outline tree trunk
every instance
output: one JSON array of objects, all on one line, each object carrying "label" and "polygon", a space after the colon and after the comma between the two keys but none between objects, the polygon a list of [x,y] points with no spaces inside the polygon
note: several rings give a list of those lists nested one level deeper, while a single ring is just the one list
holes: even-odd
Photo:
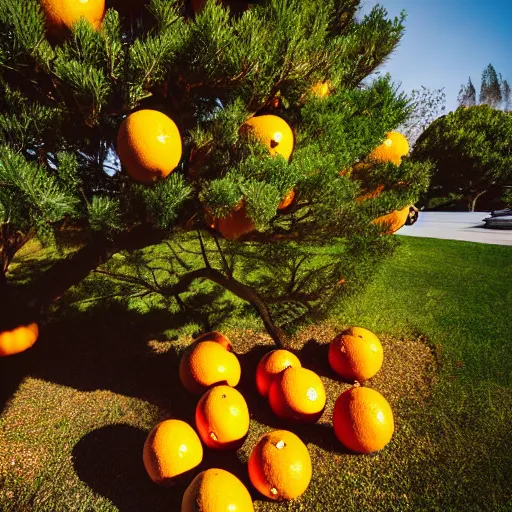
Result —
[{"label": "tree trunk", "polygon": [[231,277],[227,277],[218,270],[210,268],[203,268],[188,273],[183,276],[178,283],[165,291],[166,295],[173,296],[187,291],[192,282],[197,279],[207,279],[218,284],[227,289],[240,298],[248,302],[255,308],[262,320],[267,331],[275,343],[279,348],[283,348],[286,344],[286,336],[282,330],[276,325],[266,303],[256,291]]},{"label": "tree trunk", "polygon": [[152,229],[148,226],[142,225],[120,235],[112,241],[102,236],[98,236],[71,256],[62,261],[58,262],[40,276],[21,289],[18,294],[29,309],[40,312],[57,299],[70,288],[83,280],[93,270],[110,259],[116,253],[123,250],[136,250],[162,241],[165,237],[166,232]]},{"label": "tree trunk", "polygon": [[479,198],[484,194],[488,191],[487,190],[483,190],[483,191],[477,194],[471,202],[470,205],[470,211],[473,212],[475,211],[476,203]]}]

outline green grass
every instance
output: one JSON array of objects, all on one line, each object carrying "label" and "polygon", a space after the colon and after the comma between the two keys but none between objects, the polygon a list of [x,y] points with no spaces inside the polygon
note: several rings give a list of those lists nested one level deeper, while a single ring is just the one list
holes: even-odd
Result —
[{"label": "green grass", "polygon": [[[256,511],[388,511],[392,510],[481,511],[512,511],[512,355],[512,319],[507,311],[512,303],[512,248],[478,244],[403,237],[401,247],[365,290],[338,306],[329,321],[300,332],[293,345],[304,365],[320,373],[328,394],[328,408],[318,424],[309,426],[287,425],[276,420],[254,390],[254,366],[270,344],[257,319],[245,305],[210,285],[195,288],[187,297],[192,309],[186,315],[171,301],[133,297],[126,301],[92,301],[87,297],[100,286],[105,297],[115,288],[98,274],[65,297],[65,306],[53,313],[34,348],[21,355],[0,359],[0,374],[8,400],[0,418],[0,511],[120,510],[125,511],[177,510],[190,475],[172,488],[161,488],[148,480],[141,462],[142,445],[150,428],[164,417],[179,417],[192,423],[196,399],[184,392],[176,372],[182,350],[205,325],[229,331],[238,352],[244,374],[240,386],[252,413],[250,433],[238,453],[215,454],[207,449],[201,469],[220,466],[238,475],[249,486],[245,462],[258,437],[269,429],[284,427],[294,431],[305,441],[313,459],[314,475],[307,492],[298,500],[280,504],[266,502],[252,489]],[[336,380],[326,364],[325,348],[336,332],[350,323],[368,327],[380,335],[385,349],[385,365],[369,384],[389,399],[395,415],[396,431],[391,443],[376,455],[355,455],[347,453],[333,435],[330,416],[334,400],[347,385]],[[39,251],[22,257],[35,263],[33,272],[46,261]],[[163,253],[159,248],[152,248],[154,259]],[[20,264],[18,279],[23,280]]]}]

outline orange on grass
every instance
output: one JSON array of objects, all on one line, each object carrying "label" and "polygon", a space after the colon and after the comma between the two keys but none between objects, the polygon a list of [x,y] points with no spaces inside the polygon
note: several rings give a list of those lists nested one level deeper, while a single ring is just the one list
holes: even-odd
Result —
[{"label": "orange on grass", "polygon": [[203,448],[199,437],[189,424],[181,420],[171,419],[160,423],[153,428],[146,439],[143,450],[143,460],[147,473],[155,483],[164,484],[171,484],[173,478],[192,469],[201,463],[203,456]]},{"label": "orange on grass", "polygon": [[190,393],[198,395],[203,394],[210,386],[218,384],[226,384],[229,386],[236,386],[239,382],[241,375],[241,369],[240,364],[235,354],[227,350],[219,343],[212,341],[202,341],[202,342],[194,344],[182,355],[179,367],[179,376],[184,386]]},{"label": "orange on grass", "polygon": [[305,492],[310,482],[312,474],[311,459],[307,448],[300,438],[291,432],[283,430],[276,430],[262,436],[252,451],[248,463],[248,471],[251,482],[260,493],[274,500],[288,500],[296,498]]},{"label": "orange on grass", "polygon": [[217,229],[222,235],[226,239],[234,240],[244,235],[252,232],[255,228],[254,224],[247,214],[245,205],[241,204],[225,217],[215,219]]},{"label": "orange on grass", "polygon": [[334,371],[346,380],[363,382],[372,377],[380,370],[383,362],[383,350],[379,338],[373,333],[365,328],[357,327],[351,327],[334,338],[329,347],[328,358],[329,364]]},{"label": "orange on grass", "polygon": [[248,431],[250,420],[247,404],[242,394],[235,389],[225,385],[220,385],[212,388],[203,395],[196,406],[195,420],[197,429],[202,440],[208,448],[219,449],[237,448]]},{"label": "orange on grass", "polygon": [[376,163],[384,163],[391,162],[396,165],[400,165],[402,157],[407,155],[409,151],[409,145],[406,137],[399,133],[394,131],[386,133],[386,140],[368,155],[367,160]]},{"label": "orange on grass", "polygon": [[283,349],[276,349],[264,355],[259,362],[256,371],[256,383],[257,389],[260,395],[267,397],[271,385],[280,373],[290,367],[301,367],[300,359],[292,353]]},{"label": "orange on grass", "polygon": [[136,181],[148,184],[164,178],[174,170],[180,161],[182,153],[182,144],[179,131],[175,123],[167,116],[159,111],[144,109],[130,114],[122,123],[119,129],[117,139],[117,152],[121,162],[130,176]]},{"label": "orange on grass", "polygon": [[287,208],[287,207],[291,205],[295,197],[295,192],[292,187],[285,195],[281,201],[278,206],[278,210],[283,210]]},{"label": "orange on grass", "polygon": [[197,343],[205,341],[212,341],[218,343],[222,346],[228,351],[232,351],[232,345],[228,337],[218,331],[209,331],[211,332],[204,333],[194,339],[194,342]]},{"label": "orange on grass", "polygon": [[333,424],[336,435],[340,442],[352,451],[362,453],[371,453],[382,449],[390,441],[394,431],[394,422],[392,410],[386,399],[379,393],[372,389],[364,387],[354,387],[340,394],[335,404],[333,414]]},{"label": "orange on grass", "polygon": [[10,330],[0,332],[0,357],[12,355],[22,352],[32,347],[38,338],[39,332],[37,323],[33,322],[27,325],[22,325]]},{"label": "orange on grass", "polygon": [[326,399],[326,395],[324,386],[319,376],[312,371],[301,367],[293,367],[285,369],[272,384],[270,388],[268,397],[270,406],[275,414],[279,417],[287,419],[310,423],[317,421],[322,414],[325,407]]},{"label": "orange on grass", "polygon": [[384,215],[372,220],[372,223],[381,225],[384,229],[383,234],[392,234],[399,230],[400,228],[404,226],[411,210],[409,205],[400,210],[395,210],[388,214]]},{"label": "orange on grass", "polygon": [[254,510],[251,496],[249,492],[242,482],[235,476],[227,471],[217,468],[212,468],[198,474],[193,480],[185,491],[182,501],[181,512],[253,512]]},{"label": "orange on grass", "polygon": [[242,132],[250,132],[261,142],[267,146],[271,155],[279,154],[288,160],[292,153],[294,145],[294,138],[292,130],[288,124],[281,118],[271,114],[266,115],[255,116],[246,121],[241,128]]},{"label": "orange on grass", "polygon": [[67,30],[71,29],[73,25],[83,17],[96,29],[100,27],[105,11],[105,0],[40,0],[40,5],[45,17],[47,31],[51,34],[58,36],[65,34]]}]

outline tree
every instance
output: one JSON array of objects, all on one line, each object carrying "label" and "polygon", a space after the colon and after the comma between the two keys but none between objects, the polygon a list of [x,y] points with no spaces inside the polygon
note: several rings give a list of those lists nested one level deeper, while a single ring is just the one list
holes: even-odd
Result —
[{"label": "tree", "polygon": [[421,86],[420,90],[413,90],[410,96],[410,103],[411,111],[407,119],[399,129],[408,139],[412,147],[418,138],[429,125],[445,111],[446,95],[443,88],[434,90]]},{"label": "tree", "polygon": [[[131,275],[114,275],[118,280],[189,307],[183,294],[194,281],[215,283],[252,304],[277,344],[284,342],[283,327],[308,315],[323,314],[336,299],[359,288],[370,279],[376,265],[389,255],[395,242],[370,220],[415,201],[428,184],[427,164],[375,165],[362,181],[346,171],[384,140],[385,133],[404,122],[410,109],[406,97],[398,93],[388,77],[376,80],[363,90],[357,86],[391,54],[403,34],[404,15],[390,20],[382,7],[376,7],[361,20],[355,20],[358,0],[273,0],[236,9],[210,0],[203,6],[171,0],[151,0],[145,9],[118,2],[124,16],[111,7],[97,30],[85,20],[76,21],[71,30],[45,31],[45,17],[37,0],[0,0],[0,158],[1,294],[6,304],[17,304],[17,323],[23,315],[36,315],[102,264],[101,273],[116,273],[114,254],[123,252],[137,270]],[[143,109],[162,111],[177,124],[183,142],[183,158],[168,178],[149,185],[136,182],[120,166],[116,151],[116,138],[120,125],[129,113]],[[14,286],[9,277],[9,263],[22,245],[34,235],[47,244],[61,244],[70,232],[82,233],[83,243],[76,251],[23,286]],[[293,126],[295,147],[291,161],[269,154],[269,149],[242,127],[253,115],[275,114]],[[223,237],[218,228],[218,220],[241,214],[252,227],[242,235]],[[143,248],[165,241],[169,257],[166,268],[157,268]],[[386,184],[383,194],[366,201],[356,201],[361,192],[376,184]],[[330,93],[325,98],[313,92],[317,84],[325,84]],[[280,202],[293,190],[295,197],[290,206],[279,209]]]},{"label": "tree", "polygon": [[476,91],[474,87],[470,77],[469,76],[468,82],[466,86],[462,85],[458,97],[458,102],[459,106],[470,107],[476,105]]},{"label": "tree", "polygon": [[487,104],[494,108],[499,108],[502,101],[502,95],[500,81],[496,72],[492,64],[489,64],[487,68],[483,71],[482,76],[481,87],[479,97],[479,104]]},{"label": "tree", "polygon": [[503,110],[506,111],[511,111],[512,107],[511,88],[507,81],[508,80],[503,80],[501,84],[501,90],[503,105]]},{"label": "tree", "polygon": [[461,194],[467,199],[470,211],[474,211],[478,200],[483,194],[500,197],[503,192],[503,186],[512,183],[512,150],[510,144],[512,137],[512,119],[509,114],[485,104],[467,108],[460,108],[434,121],[418,140],[411,157],[415,162],[431,161],[434,166],[429,197],[446,197],[450,194]]}]

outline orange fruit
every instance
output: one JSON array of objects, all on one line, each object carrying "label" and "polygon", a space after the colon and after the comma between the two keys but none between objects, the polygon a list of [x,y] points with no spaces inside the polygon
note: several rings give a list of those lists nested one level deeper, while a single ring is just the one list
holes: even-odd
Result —
[{"label": "orange fruit", "polygon": [[386,399],[379,393],[372,389],[364,387],[354,387],[340,394],[335,404],[333,414],[333,424],[336,436],[342,444],[352,451],[362,453],[370,453],[380,450],[389,443],[394,431],[394,422],[392,410]]},{"label": "orange fruit", "polygon": [[262,143],[267,146],[271,155],[279,154],[288,160],[292,153],[294,145],[294,138],[292,130],[288,124],[281,118],[271,114],[266,115],[255,116],[246,121],[240,131],[245,132],[249,131]]},{"label": "orange fruit", "polygon": [[329,81],[324,81],[326,82],[317,82],[317,83],[313,85],[311,91],[314,95],[319,97],[322,98],[329,96],[331,90],[331,86]]},{"label": "orange fruit", "polygon": [[292,353],[286,350],[278,349],[268,353],[263,356],[258,364],[256,371],[256,384],[258,391],[263,397],[267,397],[269,392],[270,386],[281,372],[290,367],[301,367],[300,360]]},{"label": "orange fruit", "polygon": [[357,203],[358,202],[363,202],[369,199],[371,199],[379,196],[383,191],[385,187],[383,184],[379,184],[374,188],[362,194],[356,198]]},{"label": "orange fruit", "polygon": [[105,11],[105,0],[40,0],[40,5],[45,17],[46,26],[48,33],[58,36],[62,36],[69,30],[71,30],[72,26],[83,17],[96,29],[100,27]]},{"label": "orange fruit", "polygon": [[204,393],[210,386],[218,384],[226,384],[229,386],[236,386],[239,382],[241,375],[241,369],[240,364],[235,354],[226,350],[221,344],[213,341],[202,341],[191,346],[183,355],[180,361],[179,372],[180,378],[184,386],[190,393],[200,395]]},{"label": "orange fruit", "polygon": [[409,205],[400,210],[395,210],[388,214],[378,217],[371,222],[382,226],[384,230],[382,234],[392,234],[399,230],[400,228],[404,226],[411,210]]},{"label": "orange fruit", "polygon": [[278,210],[282,210],[287,208],[287,207],[291,205],[295,197],[295,193],[293,189],[291,189],[291,190],[287,192],[281,201],[278,206]]},{"label": "orange fruit", "polygon": [[372,377],[380,370],[383,362],[383,350],[379,339],[375,334],[368,330],[360,327],[351,327],[334,338],[329,347],[328,358],[329,364],[334,371],[346,380],[363,382]]},{"label": "orange fruit", "polygon": [[283,430],[276,430],[262,436],[252,451],[248,463],[248,471],[251,482],[258,491],[265,496],[274,500],[288,500],[296,498],[305,492],[310,482],[312,474],[311,459],[307,448],[300,438],[291,432]]},{"label": "orange fruit", "polygon": [[301,367],[293,367],[285,369],[272,384],[270,388],[268,397],[270,405],[273,411],[277,416],[285,419],[296,420],[303,422],[314,422],[318,420],[322,414],[325,407],[326,399],[326,395],[324,386],[319,376],[312,371]]},{"label": "orange fruit", "polygon": [[232,474],[222,469],[214,468],[202,472],[197,475],[185,491],[182,501],[181,512],[253,512],[254,510],[251,496],[248,490],[238,478]]},{"label": "orange fruit", "polygon": [[391,162],[396,165],[400,165],[402,157],[407,155],[409,151],[409,145],[405,136],[397,132],[390,132],[386,133],[386,140],[368,155],[367,160],[376,163],[384,163]]},{"label": "orange fruit", "polygon": [[225,217],[216,219],[217,228],[224,238],[233,240],[251,232],[255,229],[253,222],[248,216],[244,205],[241,205],[233,210],[230,214]]},{"label": "orange fruit", "polygon": [[39,331],[37,323],[34,322],[27,325],[22,325],[10,330],[0,332],[0,357],[12,355],[22,352],[32,347],[38,338]]},{"label": "orange fruit", "polygon": [[164,178],[174,170],[180,161],[182,153],[182,144],[179,131],[175,123],[166,115],[158,111],[146,109],[134,112],[124,119],[119,129],[117,139],[117,152],[121,162],[130,176],[135,180],[142,183],[150,183]]},{"label": "orange fruit", "polygon": [[201,463],[203,455],[203,450],[201,442],[197,434],[189,424],[181,420],[171,419],[160,423],[153,428],[146,439],[143,450],[143,460],[147,473],[155,483],[164,484],[172,483],[173,478],[192,469]]},{"label": "orange fruit", "polygon": [[197,337],[194,342],[198,343],[204,341],[212,341],[218,343],[222,346],[228,351],[232,351],[232,345],[228,337],[218,331],[213,331],[204,333]]},{"label": "orange fruit", "polygon": [[198,433],[207,447],[217,449],[227,449],[238,446],[240,442],[248,432],[250,420],[247,404],[243,396],[234,388],[224,385],[219,385],[212,388],[203,394],[196,407],[195,420]]}]

